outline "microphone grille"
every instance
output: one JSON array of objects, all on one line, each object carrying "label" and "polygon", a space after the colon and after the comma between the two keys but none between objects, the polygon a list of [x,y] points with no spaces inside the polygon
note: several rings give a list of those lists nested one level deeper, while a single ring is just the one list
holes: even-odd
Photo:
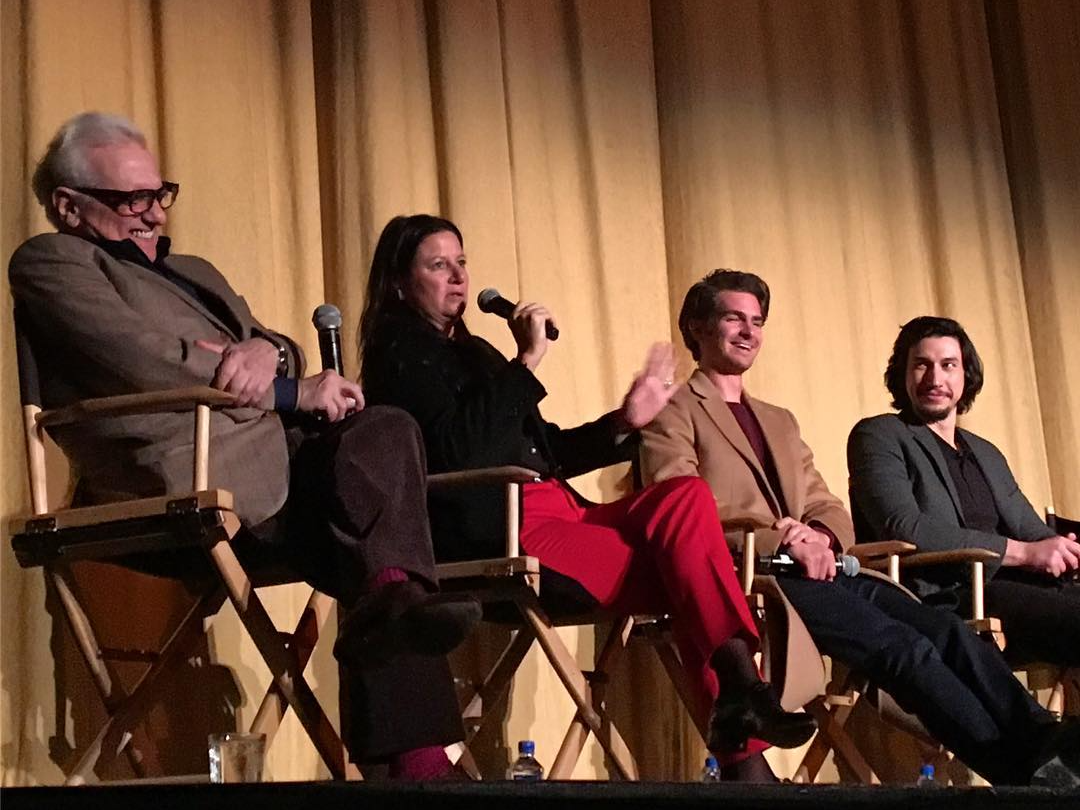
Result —
[{"label": "microphone grille", "polygon": [[478,295],[477,300],[478,307],[482,312],[489,313],[492,311],[491,306],[493,302],[502,297],[498,290],[492,287],[484,288]]},{"label": "microphone grille", "polygon": [[842,574],[849,577],[855,577],[859,572],[861,567],[858,558],[851,555],[840,555],[839,559],[841,564]]},{"label": "microphone grille", "polygon": [[325,303],[318,306],[314,311],[312,318],[312,322],[316,329],[320,330],[327,329],[340,329],[342,322],[342,317],[339,309],[332,304]]}]

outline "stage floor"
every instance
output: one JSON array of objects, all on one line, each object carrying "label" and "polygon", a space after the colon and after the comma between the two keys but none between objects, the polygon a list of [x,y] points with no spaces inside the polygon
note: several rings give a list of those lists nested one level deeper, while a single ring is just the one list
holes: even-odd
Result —
[{"label": "stage floor", "polygon": [[408,786],[351,782],[268,783],[253,785],[135,785],[70,788],[10,788],[0,791],[2,810],[175,810],[194,808],[199,810],[305,808],[324,810],[351,810],[377,808],[418,808],[422,810],[491,810],[512,806],[517,810],[584,808],[599,810],[603,808],[664,808],[719,807],[723,810],[771,810],[775,808],[826,808],[833,810],[873,807],[877,810],[912,807],[972,810],[979,808],[1080,808],[1080,791],[1062,792],[1032,788],[944,788],[775,785],[755,786],[735,784],[572,782],[531,783],[495,782],[471,783],[432,783]]}]

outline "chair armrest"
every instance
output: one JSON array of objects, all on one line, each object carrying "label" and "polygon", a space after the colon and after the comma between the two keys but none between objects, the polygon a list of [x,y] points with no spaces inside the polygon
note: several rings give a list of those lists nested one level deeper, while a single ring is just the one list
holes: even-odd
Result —
[{"label": "chair armrest", "polygon": [[186,388],[165,390],[82,400],[71,405],[38,413],[35,418],[39,428],[76,423],[96,418],[193,410],[200,405],[218,408],[233,406],[235,402],[235,395],[205,386],[195,386]]},{"label": "chair armrest", "polygon": [[204,385],[184,388],[82,400],[65,407],[44,411],[34,404],[23,405],[23,417],[31,500],[33,512],[39,515],[48,511],[47,496],[45,450],[43,431],[47,427],[75,424],[98,418],[151,413],[194,411],[193,491],[202,491],[208,489],[209,417],[211,408],[227,407],[235,403],[235,396]]},{"label": "chair armrest", "polygon": [[534,470],[514,465],[481,468],[428,475],[427,480],[428,489],[432,491],[443,491],[457,487],[487,484],[533,483],[540,480],[540,474]]},{"label": "chair armrest", "polygon": [[998,559],[1001,555],[988,549],[978,548],[964,548],[944,551],[924,552],[919,552],[904,556],[901,563],[903,567],[920,567],[940,565],[982,563]]},{"label": "chair armrest", "polygon": [[427,481],[428,491],[445,491],[460,487],[487,484],[505,484],[506,520],[506,535],[505,556],[509,558],[520,557],[520,484],[540,481],[540,474],[533,470],[513,465],[465,470],[429,475]]},{"label": "chair armrest", "polygon": [[884,560],[894,555],[906,556],[917,551],[917,546],[911,543],[895,540],[887,540],[875,542],[856,544],[848,548],[845,553],[858,559],[861,565],[868,566],[875,561]]}]

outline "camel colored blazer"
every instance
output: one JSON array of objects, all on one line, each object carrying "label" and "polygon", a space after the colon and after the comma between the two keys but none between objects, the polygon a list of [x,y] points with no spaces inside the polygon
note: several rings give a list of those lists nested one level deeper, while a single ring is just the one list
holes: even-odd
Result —
[{"label": "camel colored blazer", "polygon": [[[37,368],[40,405],[46,409],[64,406],[80,399],[210,384],[220,357],[193,344],[198,339],[237,341],[269,334],[291,346],[290,374],[302,373],[303,357],[296,345],[259,325],[245,302],[211,264],[194,256],[167,256],[164,267],[208,295],[218,298],[230,318],[227,324],[168,279],[137,262],[117,259],[92,242],[71,234],[44,234],[28,240],[14,254],[8,267],[21,352],[28,349]],[[72,464],[79,481],[76,497],[81,504],[191,490],[193,414],[164,413],[97,420],[51,432]],[[252,525],[274,514],[284,503],[288,487],[288,457],[284,430],[277,414],[252,407],[214,411],[211,417],[210,487],[233,490],[240,519]]]},{"label": "camel colored blazer", "polygon": [[[777,550],[778,534],[771,526],[782,516],[779,503],[748,440],[721,395],[703,372],[697,369],[654,422],[642,431],[641,458],[642,475],[646,483],[683,475],[701,476],[707,481],[715,497],[722,521],[748,521],[757,527],[755,534],[759,553],[768,554]],[[791,516],[805,523],[817,521],[831,530],[845,549],[855,541],[852,521],[839,499],[832,495],[814,465],[812,451],[801,438],[797,422],[789,411],[746,396],[745,401],[759,422],[776,467],[783,497]]]},{"label": "camel colored blazer", "polygon": [[[755,537],[759,554],[771,554],[778,546],[778,534],[771,526],[782,516],[778,501],[750,444],[718,390],[699,369],[680,389],[662,413],[641,432],[640,461],[645,484],[681,475],[700,476],[711,486],[722,521],[745,520],[755,526]],[[804,522],[817,521],[830,528],[845,549],[853,542],[853,526],[840,501],[830,493],[814,466],[811,450],[801,439],[796,421],[790,412],[746,396],[746,402],[757,417],[776,466],[783,496],[792,516]],[[788,643],[771,647],[769,680],[782,685],[782,705],[791,711],[820,694],[824,686],[824,670],[819,653],[799,615],[782,592],[774,577],[755,577],[755,591],[764,595],[771,619],[782,623],[780,634]],[[742,540],[728,532],[728,541],[740,546]]]}]

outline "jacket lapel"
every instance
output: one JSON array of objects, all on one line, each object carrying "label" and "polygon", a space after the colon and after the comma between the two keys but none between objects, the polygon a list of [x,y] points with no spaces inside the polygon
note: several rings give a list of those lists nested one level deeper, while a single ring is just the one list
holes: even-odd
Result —
[{"label": "jacket lapel", "polygon": [[700,405],[725,439],[753,470],[763,490],[768,495],[771,509],[779,518],[780,512],[777,499],[768,484],[767,477],[749,441],[720,393],[700,369],[695,371],[687,383],[690,388],[700,399]]},{"label": "jacket lapel", "polygon": [[944,457],[930,428],[924,425],[908,425],[914,438],[926,454],[934,467],[940,481],[946,489],[951,499],[962,524],[964,524],[965,520],[956,488]]},{"label": "jacket lapel", "polygon": [[226,323],[198,299],[192,296],[167,279],[158,276],[162,282],[170,286],[183,301],[203,315],[221,330],[239,341],[244,339],[244,335],[236,332],[243,329],[243,321],[222,291],[208,285],[205,279],[193,272],[181,262],[174,262],[166,259],[167,268],[173,273],[201,291],[205,295],[215,298],[221,305],[223,310],[232,315],[232,323]]}]

